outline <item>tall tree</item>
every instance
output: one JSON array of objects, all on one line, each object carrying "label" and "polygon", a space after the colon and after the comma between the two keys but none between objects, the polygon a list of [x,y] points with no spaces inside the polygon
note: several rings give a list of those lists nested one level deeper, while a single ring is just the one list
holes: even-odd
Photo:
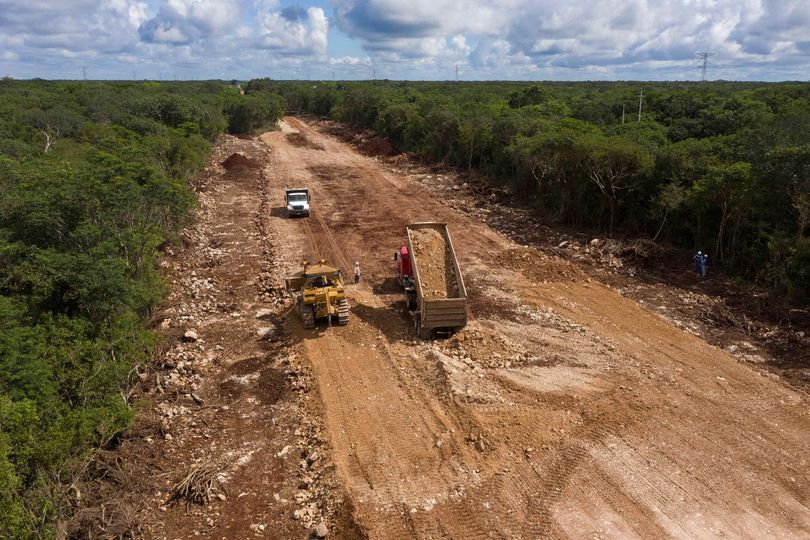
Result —
[{"label": "tall tree", "polygon": [[591,135],[580,138],[577,142],[577,149],[580,155],[580,166],[592,183],[599,189],[605,200],[609,210],[609,235],[613,235],[617,207],[620,193],[634,189],[652,169],[654,161],[651,155],[644,147],[621,137],[608,137]]}]

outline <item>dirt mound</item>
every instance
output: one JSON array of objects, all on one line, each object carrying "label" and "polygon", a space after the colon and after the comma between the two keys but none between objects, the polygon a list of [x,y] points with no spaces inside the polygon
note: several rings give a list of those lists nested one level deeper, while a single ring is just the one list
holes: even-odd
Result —
[{"label": "dirt mound", "polygon": [[447,348],[446,354],[456,354],[463,359],[467,358],[471,360],[473,365],[485,368],[492,368],[513,367],[528,362],[524,349],[520,344],[489,331],[472,329],[467,328],[446,342]]},{"label": "dirt mound", "polygon": [[579,268],[565,261],[548,257],[534,249],[526,248],[517,248],[504,251],[497,258],[498,263],[504,267],[521,273],[529,279],[535,282],[556,282],[587,279],[587,277]]},{"label": "dirt mound", "polygon": [[450,248],[443,234],[434,229],[415,229],[412,233],[412,244],[419,267],[419,274],[425,296],[431,298],[458,298],[459,289],[454,270]]},{"label": "dirt mound", "polygon": [[298,147],[302,147],[311,148],[317,150],[325,150],[325,148],[322,144],[318,143],[314,143],[308,139],[308,138],[304,133],[298,132],[292,132],[285,135],[287,141],[294,146]]},{"label": "dirt mound", "polygon": [[221,163],[222,167],[229,171],[237,171],[247,169],[259,169],[259,164],[255,161],[239,153],[234,153]]}]

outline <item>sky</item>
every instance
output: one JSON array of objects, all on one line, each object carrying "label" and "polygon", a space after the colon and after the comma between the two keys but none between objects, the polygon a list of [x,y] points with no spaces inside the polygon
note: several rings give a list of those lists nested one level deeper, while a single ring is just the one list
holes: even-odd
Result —
[{"label": "sky", "polygon": [[700,80],[702,62],[697,53],[709,52],[707,79],[777,81],[810,79],[810,0],[303,0],[0,0],[0,77],[58,79],[249,79],[254,78],[332,80],[364,79],[471,80]]}]

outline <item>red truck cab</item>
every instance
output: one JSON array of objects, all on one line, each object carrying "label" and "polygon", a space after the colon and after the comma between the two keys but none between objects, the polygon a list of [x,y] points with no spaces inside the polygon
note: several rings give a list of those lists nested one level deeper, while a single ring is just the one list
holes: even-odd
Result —
[{"label": "red truck cab", "polygon": [[394,253],[394,259],[396,262],[396,272],[398,281],[405,291],[408,309],[416,309],[417,300],[416,299],[416,289],[412,274],[411,261],[407,246],[404,242],[397,252]]},{"label": "red truck cab", "polygon": [[407,247],[404,243],[399,249],[398,254],[396,252],[395,254],[397,277],[401,285],[403,285],[403,278],[406,277],[410,278],[412,276],[410,258]]}]

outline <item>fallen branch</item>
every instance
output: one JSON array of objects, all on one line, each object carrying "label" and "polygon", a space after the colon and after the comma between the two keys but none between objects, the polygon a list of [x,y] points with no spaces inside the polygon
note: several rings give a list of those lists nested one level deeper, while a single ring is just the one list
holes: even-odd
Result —
[{"label": "fallen branch", "polygon": [[191,503],[203,505],[211,501],[211,494],[217,474],[224,469],[224,464],[217,461],[206,461],[198,464],[192,465],[182,480],[175,484],[172,489],[171,494],[165,504],[174,504],[181,500],[185,500],[187,508]]},{"label": "fallen branch", "polygon": [[755,330],[754,325],[749,321],[745,315],[737,316],[734,312],[724,305],[720,303],[716,303],[702,311],[699,315],[699,319],[706,323],[719,327],[738,329],[747,333],[751,333]]}]

